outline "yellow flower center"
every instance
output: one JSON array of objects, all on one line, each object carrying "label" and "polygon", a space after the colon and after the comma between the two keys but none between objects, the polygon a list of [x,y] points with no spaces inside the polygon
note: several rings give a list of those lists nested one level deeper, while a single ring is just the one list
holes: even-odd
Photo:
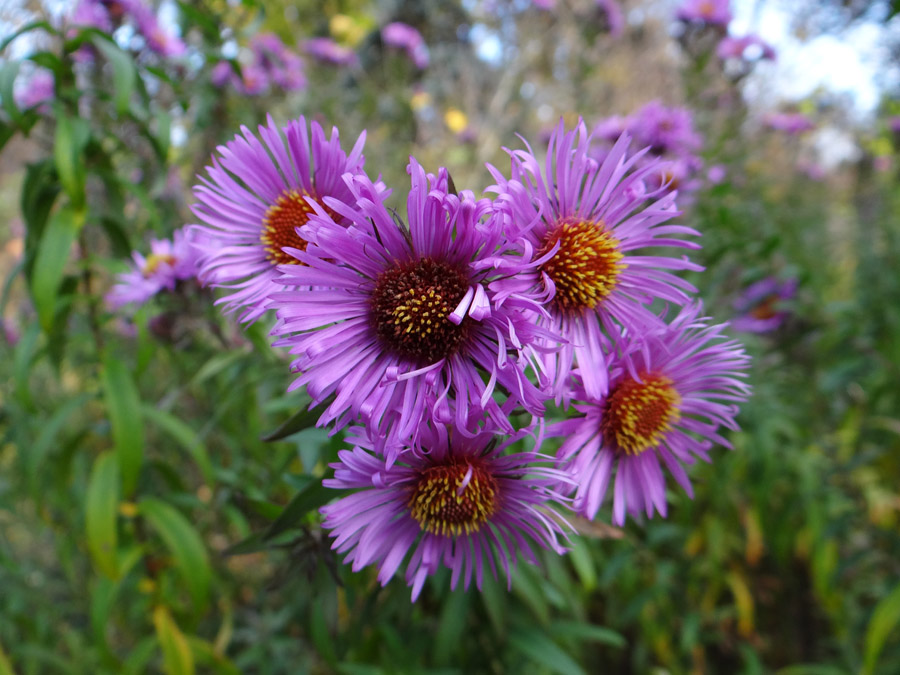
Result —
[{"label": "yellow flower center", "polygon": [[680,418],[679,406],[681,399],[670,378],[656,374],[644,374],[641,381],[626,379],[612,389],[605,402],[601,423],[601,431],[606,442],[614,442],[616,449],[629,455],[637,455],[660,444],[666,434]]},{"label": "yellow flower center", "polygon": [[[282,264],[300,264],[300,261],[282,250],[285,246],[305,251],[308,243],[296,232],[297,228],[306,224],[314,211],[304,197],[311,196],[301,190],[287,190],[279,196],[275,203],[268,208],[263,219],[260,238],[273,265]],[[333,219],[337,218],[335,213],[317,198],[315,199]]]},{"label": "yellow flower center", "polygon": [[579,312],[594,308],[612,293],[617,283],[619,274],[628,266],[622,262],[624,255],[619,249],[620,242],[604,229],[604,222],[566,219],[560,222],[548,234],[538,251],[539,257],[545,254],[559,242],[559,248],[552,258],[541,266],[541,270],[549,276],[556,288],[554,304],[560,311]]},{"label": "yellow flower center", "polygon": [[496,479],[481,463],[478,458],[455,458],[449,460],[449,464],[429,467],[423,471],[419,480],[413,488],[408,503],[411,515],[425,532],[445,536],[468,535],[478,531],[494,512],[497,504],[498,486]]},{"label": "yellow flower center", "polygon": [[174,255],[168,254],[149,254],[146,259],[146,263],[143,268],[142,273],[145,278],[149,278],[156,272],[160,265],[165,264],[170,266],[174,266],[176,259]]}]

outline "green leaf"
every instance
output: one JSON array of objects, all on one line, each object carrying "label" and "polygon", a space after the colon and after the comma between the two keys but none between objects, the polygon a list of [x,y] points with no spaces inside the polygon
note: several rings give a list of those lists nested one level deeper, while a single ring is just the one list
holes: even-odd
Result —
[{"label": "green leaf", "polygon": [[88,548],[93,561],[99,572],[112,579],[116,579],[119,574],[117,552],[117,513],[119,501],[119,474],[116,454],[107,451],[96,458],[87,487],[85,501],[85,517]]},{"label": "green leaf", "polygon": [[31,285],[32,295],[42,327],[47,333],[51,330],[56,309],[56,301],[65,266],[82,221],[71,209],[64,208],[57,211],[52,217],[40,241],[32,274]]},{"label": "green leaf", "polygon": [[35,323],[31,323],[23,333],[14,351],[13,360],[13,369],[16,397],[26,408],[31,408],[33,404],[30,387],[31,381],[30,375],[31,367],[38,349],[38,340],[41,334],[40,327]]},{"label": "green leaf", "polygon": [[849,670],[834,665],[816,664],[799,664],[780,669],[776,671],[776,675],[849,675]]},{"label": "green leaf", "polygon": [[434,653],[434,660],[436,665],[451,665],[455,654],[461,641],[464,629],[467,622],[469,611],[469,601],[470,595],[460,588],[450,594],[444,601],[440,619],[439,627],[435,634]]},{"label": "green leaf", "polygon": [[611,629],[583,622],[559,620],[552,623],[550,629],[553,634],[560,639],[573,638],[578,640],[596,642],[623,649],[627,644],[626,639],[619,633]]},{"label": "green leaf", "polygon": [[263,532],[257,532],[243,540],[229,547],[220,554],[226,557],[231,556],[244,555],[267,550],[270,546],[265,538]]},{"label": "green leaf", "polygon": [[898,585],[876,605],[867,628],[864,645],[864,660],[862,674],[869,675],[874,672],[880,654],[887,639],[892,635],[896,638],[894,632],[900,620],[900,585]]},{"label": "green leaf", "polygon": [[95,36],[92,40],[93,45],[101,52],[113,68],[113,82],[115,93],[115,100],[116,110],[119,115],[127,114],[129,108],[131,97],[134,90],[137,75],[134,63],[131,57],[114,43],[112,41]]},{"label": "green leaf", "polygon": [[28,452],[25,456],[28,478],[33,490],[37,490],[37,480],[45,458],[54,447],[57,442],[57,437],[72,414],[83,407],[86,402],[92,397],[87,394],[82,394],[67,401],[57,408],[48,420],[42,420],[40,433]]},{"label": "green leaf", "polygon": [[0,675],[14,675],[11,663],[3,649],[2,645],[0,645]]},{"label": "green leaf", "polygon": [[40,28],[54,35],[58,34],[58,32],[49,22],[41,20],[32,22],[25,25],[11,34],[0,43],[0,53],[7,48],[15,39],[33,30]]},{"label": "green leaf", "polygon": [[204,444],[190,426],[168,412],[160,410],[150,405],[145,404],[141,407],[142,413],[145,418],[165,431],[185,449],[197,465],[203,475],[205,482],[211,486],[214,481],[213,467]]},{"label": "green leaf", "polygon": [[193,654],[187,640],[173,619],[167,608],[158,605],[153,612],[153,621],[163,654],[163,669],[169,675],[190,675],[195,672]]},{"label": "green leaf", "polygon": [[195,636],[188,636],[187,641],[196,659],[199,664],[209,666],[213,672],[223,675],[240,675],[240,670],[229,660],[215,650],[214,646],[207,641]]},{"label": "green leaf", "polygon": [[261,440],[267,442],[281,440],[313,426],[321,415],[321,411],[304,409],[296,413],[286,421],[273,431],[261,437]]},{"label": "green leaf", "polygon": [[211,577],[210,563],[202,539],[192,524],[175,508],[163,501],[153,498],[146,498],[139,503],[139,511],[164,542],[175,561],[176,565],[187,585],[195,607],[199,612],[207,602]]},{"label": "green leaf", "polygon": [[517,650],[537,663],[548,668],[553,672],[563,675],[585,675],[585,671],[558,645],[542,633],[534,630],[525,630],[511,634],[509,639],[512,646]]},{"label": "green leaf", "polygon": [[0,67],[0,99],[2,99],[2,106],[17,127],[22,115],[15,102],[14,89],[14,83],[20,68],[20,62],[16,60],[9,60]]},{"label": "green leaf", "polygon": [[83,151],[90,134],[90,129],[86,120],[69,116],[58,102],[54,107],[54,116],[57,122],[54,144],[54,159],[59,179],[73,206],[77,210],[83,209],[85,201],[85,183],[86,177],[83,159]]},{"label": "green leaf", "polygon": [[144,450],[144,432],[139,393],[130,373],[124,364],[110,355],[105,358],[102,376],[103,388],[116,452],[118,456],[124,496],[129,497],[134,493],[143,460]]},{"label": "green leaf", "polygon": [[272,525],[267,529],[263,539],[270,540],[289,529],[296,527],[306,516],[310,511],[323,505],[335,496],[335,492],[323,485],[320,480],[311,480],[309,485],[295,495]]}]

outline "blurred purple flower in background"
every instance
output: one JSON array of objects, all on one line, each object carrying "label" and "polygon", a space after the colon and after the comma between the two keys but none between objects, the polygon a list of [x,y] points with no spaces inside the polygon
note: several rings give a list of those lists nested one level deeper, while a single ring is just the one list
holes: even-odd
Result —
[{"label": "blurred purple flower in background", "polygon": [[776,60],[776,53],[773,47],[756,35],[750,35],[739,37],[727,36],[721,40],[717,48],[717,54],[720,59],[763,60]]},{"label": "blurred purple flower in background", "polygon": [[732,19],[729,0],[685,0],[676,13],[677,18],[684,21],[699,21],[711,25],[726,27]]},{"label": "blurred purple flower in background", "polygon": [[774,277],[767,277],[748,286],[732,305],[739,315],[731,323],[734,330],[755,333],[762,333],[774,331],[782,325],[791,314],[782,304],[796,297],[797,279],[781,281]]},{"label": "blurred purple flower in background", "polygon": [[135,21],[137,32],[141,34],[147,42],[147,46],[154,52],[163,57],[177,57],[183,55],[186,51],[186,46],[179,37],[166,30],[160,25],[152,6],[140,0],[118,0],[117,4]]},{"label": "blurred purple flower in background", "polygon": [[596,0],[596,4],[605,14],[609,34],[613,37],[617,37],[623,34],[625,23],[625,19],[619,3],[614,0]]},{"label": "blurred purple flower in background", "polygon": [[425,69],[429,64],[429,52],[422,36],[413,26],[400,22],[392,22],[383,27],[381,31],[381,37],[385,44],[405,50],[409,58],[418,69]]},{"label": "blurred purple flower in background", "polygon": [[301,45],[307,54],[320,61],[337,65],[344,65],[349,66],[358,65],[359,61],[357,54],[351,49],[342,45],[327,37],[318,37],[305,40]]},{"label": "blurred purple flower in background", "polygon": [[14,92],[14,99],[18,108],[31,108],[39,105],[39,112],[48,112],[49,106],[41,105],[54,98],[54,76],[50,71],[43,69],[38,69],[23,81],[17,80]]},{"label": "blurred purple flower in background", "polygon": [[100,0],[80,0],[74,9],[70,17],[70,22],[73,26],[88,27],[96,28],[107,33],[111,33],[113,29],[113,25],[109,12],[104,3]]},{"label": "blurred purple flower in background", "polygon": [[190,243],[186,230],[182,228],[174,233],[173,239],[151,240],[151,253],[146,257],[136,251],[132,253],[133,261],[132,269],[119,275],[115,284],[105,298],[107,305],[112,309],[117,309],[127,304],[141,305],[162,290],[174,291],[178,282],[196,278],[198,269],[197,264],[198,254]]},{"label": "blurred purple flower in background", "polygon": [[766,125],[772,129],[785,132],[790,135],[795,135],[815,128],[814,122],[806,115],[802,113],[769,113],[763,118]]},{"label": "blurred purple flower in background", "polygon": [[301,57],[286,47],[277,35],[270,33],[256,35],[251,41],[250,46],[255,58],[254,65],[267,74],[268,78],[285,91],[294,91],[302,89],[306,83],[303,61]]}]

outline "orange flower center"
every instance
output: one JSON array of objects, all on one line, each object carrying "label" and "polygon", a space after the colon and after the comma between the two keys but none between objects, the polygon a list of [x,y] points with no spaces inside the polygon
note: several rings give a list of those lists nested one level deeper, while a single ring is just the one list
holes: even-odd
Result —
[{"label": "orange flower center", "polygon": [[449,460],[449,464],[429,467],[423,471],[417,483],[412,489],[408,503],[411,515],[419,524],[423,531],[444,536],[454,536],[467,535],[478,531],[494,512],[497,504],[498,486],[496,479],[477,458],[455,458]]},{"label": "orange flower center", "polygon": [[612,293],[617,283],[619,274],[628,266],[621,262],[625,255],[619,250],[620,242],[604,229],[604,223],[580,220],[564,220],[549,232],[538,251],[539,257],[545,254],[559,242],[559,248],[554,256],[540,267],[549,276],[556,288],[554,303],[560,311],[579,312],[594,308]]},{"label": "orange flower center", "polygon": [[[275,203],[268,208],[263,219],[263,226],[260,238],[267,252],[267,256],[273,265],[284,264],[300,264],[300,261],[282,250],[285,246],[305,251],[307,243],[295,230],[306,224],[314,211],[304,197],[311,196],[301,190],[287,190],[279,196]],[[335,212],[323,204],[320,199],[314,198],[334,220],[338,220]]]},{"label": "orange flower center", "polygon": [[641,382],[630,378],[623,381],[610,392],[605,403],[601,423],[601,431],[606,442],[613,442],[619,451],[631,455],[637,455],[660,444],[666,434],[680,418],[679,406],[681,399],[670,378],[656,374],[644,374]]}]

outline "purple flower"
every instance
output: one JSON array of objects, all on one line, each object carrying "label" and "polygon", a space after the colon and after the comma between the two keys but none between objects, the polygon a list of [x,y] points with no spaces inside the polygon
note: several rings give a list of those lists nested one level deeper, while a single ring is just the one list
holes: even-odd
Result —
[{"label": "purple flower", "polygon": [[267,73],[268,77],[285,91],[295,91],[300,90],[306,85],[306,80],[303,61],[298,55],[288,49],[276,35],[271,33],[265,33],[255,36],[251,42],[251,48],[255,57],[255,65]]},{"label": "purple flower", "polygon": [[341,45],[329,38],[323,37],[319,37],[306,40],[302,44],[303,49],[311,56],[321,61],[338,65],[342,65],[353,66],[358,65],[359,59],[355,52],[351,49]]},{"label": "purple flower", "polygon": [[261,141],[246,128],[230,142],[218,148],[219,155],[207,169],[209,176],[193,189],[198,202],[193,208],[194,213],[205,225],[193,226],[207,239],[200,247],[201,280],[205,283],[228,289],[230,293],[217,302],[225,303],[228,312],[241,309],[240,321],[251,322],[264,315],[278,264],[297,264],[296,258],[283,251],[284,247],[304,250],[307,242],[296,232],[314,212],[307,197],[321,205],[325,197],[352,204],[352,195],[341,178],[344,173],[361,174],[364,160],[362,150],[365,134],[361,134],[348,156],[341,147],[337,129],[333,129],[331,139],[327,140],[319,123],[311,122],[312,142],[303,116],[279,129],[270,116],[267,126],[258,126]]},{"label": "purple flower", "polygon": [[797,283],[796,279],[790,279],[782,282],[773,277],[767,277],[748,286],[734,302],[733,307],[739,316],[732,322],[733,330],[754,333],[770,332],[778,329],[791,314],[782,308],[783,303],[795,298]]},{"label": "purple flower", "polygon": [[722,336],[723,325],[710,326],[707,318],[697,318],[702,308],[698,302],[683,308],[669,326],[617,340],[617,350],[610,355],[610,392],[602,397],[592,397],[582,388],[576,389],[576,409],[582,415],[554,424],[546,433],[565,437],[556,457],[578,482],[574,505],[576,512],[594,519],[612,482],[614,524],[624,525],[627,512],[666,515],[664,465],[689,496],[694,496],[684,465],[694,463],[696,457],[710,462],[709,451],[714,443],[731,448],[729,442],[719,434],[719,428],[738,429],[734,419],[738,411],[736,403],[747,399],[750,389],[743,379],[750,361],[739,344]]},{"label": "purple flower", "polygon": [[711,185],[718,185],[724,182],[727,177],[727,170],[725,166],[721,164],[717,164],[710,167],[707,172],[707,179]]},{"label": "purple flower", "polygon": [[708,24],[726,27],[732,18],[729,6],[729,0],[685,0],[675,15],[679,19],[685,21],[699,21]]},{"label": "purple flower", "polygon": [[36,71],[21,85],[15,88],[14,98],[16,105],[20,108],[29,108],[40,106],[39,110],[46,113],[49,109],[49,105],[41,105],[53,99],[55,94],[54,86],[54,75],[49,71],[42,69]]},{"label": "purple flower", "polygon": [[[316,405],[332,395],[336,396],[319,419],[319,426],[333,424],[337,430],[360,418],[389,450],[410,437],[413,441],[427,419],[443,424],[453,419],[462,433],[476,433],[466,423],[487,415],[498,429],[513,432],[507,412],[520,405],[533,414],[543,414],[544,396],[526,379],[525,370],[532,365],[525,348],[546,335],[529,322],[514,302],[495,308],[486,286],[496,273],[504,237],[492,218],[490,200],[476,200],[470,191],[450,194],[446,169],[428,176],[413,158],[408,168],[412,184],[407,200],[408,230],[400,227],[383,203],[384,196],[365,175],[344,177],[357,200],[354,208],[326,198],[330,213],[315,204],[316,216],[299,233],[312,242],[306,251],[290,250],[305,266],[282,266],[280,282],[291,289],[271,296],[279,321],[272,334],[283,336],[275,345],[289,347],[296,356],[291,369],[302,374],[290,388],[304,386]],[[353,223],[349,228],[336,224],[340,216]],[[502,405],[494,397],[503,390],[508,398]],[[509,260],[508,273],[516,273],[515,260]]]},{"label": "purple flower", "polygon": [[151,240],[151,253],[146,257],[135,251],[132,255],[134,264],[132,269],[119,275],[117,282],[106,296],[105,300],[110,308],[117,309],[127,304],[142,304],[162,290],[175,291],[176,283],[197,277],[197,254],[185,231],[182,229],[175,232],[172,240]]},{"label": "purple flower", "polygon": [[354,449],[340,451],[334,478],[323,481],[327,487],[358,490],[321,509],[324,527],[334,539],[333,546],[357,572],[371,563],[379,567],[378,579],[384,586],[405,562],[405,580],[412,589],[412,601],[417,599],[427,578],[443,566],[451,571],[451,588],[456,588],[461,579],[466,590],[473,579],[480,590],[486,566],[496,579],[499,566],[510,585],[518,554],[537,565],[536,548],[564,553],[560,539],[567,524],[553,507],[561,498],[556,489],[567,482],[565,474],[546,465],[534,451],[503,455],[510,440],[493,449],[496,436],[486,433],[469,438],[454,428],[426,426],[420,437],[421,447],[398,452],[400,459],[392,465],[372,453],[373,445],[358,428]]},{"label": "purple flower", "polygon": [[112,20],[103,0],[80,0],[71,14],[70,21],[72,25],[82,27],[89,27],[96,28],[110,34],[113,30]]},{"label": "purple flower", "polygon": [[746,59],[775,60],[776,56],[774,48],[759,37],[753,34],[741,37],[727,36],[721,40],[717,48],[717,54],[720,59]]},{"label": "purple flower", "polygon": [[669,107],[656,100],[648,103],[631,116],[627,129],[632,134],[638,146],[650,146],[650,152],[658,156],[671,155],[682,157],[698,151],[702,146],[702,138],[694,131],[692,114],[688,109],[679,107]]},{"label": "purple flower", "polygon": [[815,128],[815,125],[809,117],[801,113],[770,113],[765,116],[764,121],[766,125],[775,130],[782,131],[790,135],[796,135]]},{"label": "purple flower", "polygon": [[620,37],[624,31],[625,21],[623,13],[619,3],[614,0],[596,0],[596,4],[605,14],[609,32],[612,37]]},{"label": "purple flower", "polygon": [[429,65],[429,52],[422,36],[413,26],[400,22],[393,22],[383,27],[381,32],[382,40],[388,45],[404,49],[410,59],[417,68],[424,69]]},{"label": "purple flower", "polygon": [[895,134],[900,133],[900,116],[893,116],[887,119],[887,123],[889,130]]},{"label": "purple flower", "polygon": [[678,215],[672,193],[661,196],[665,188],[647,189],[646,181],[659,173],[662,166],[658,159],[636,168],[646,150],[628,157],[630,138],[624,134],[600,164],[588,155],[592,140],[581,121],[574,132],[566,132],[561,122],[548,147],[546,166],[529,150],[512,152],[512,176],[509,181],[494,167],[488,167],[497,182],[498,206],[506,212],[510,237],[521,246],[523,272],[492,284],[500,302],[507,298],[529,298],[538,312],[537,324],[563,339],[562,349],[545,354],[544,361],[556,397],[565,389],[574,360],[581,367],[586,389],[596,398],[606,393],[607,381],[604,355],[609,344],[600,327],[617,334],[617,324],[632,332],[658,321],[644,305],[658,297],[681,305],[689,300],[685,291],[695,292],[694,286],[664,270],[701,270],[685,258],[636,255],[635,250],[651,246],[672,246],[695,249],[700,245],[671,236],[699,234],[688,227],[663,223]]},{"label": "purple flower", "polygon": [[137,32],[145,38],[148,47],[154,52],[164,57],[177,57],[183,55],[186,51],[186,47],[179,37],[164,30],[158,21],[152,7],[141,0],[117,0],[117,2],[125,11],[135,21]]}]

